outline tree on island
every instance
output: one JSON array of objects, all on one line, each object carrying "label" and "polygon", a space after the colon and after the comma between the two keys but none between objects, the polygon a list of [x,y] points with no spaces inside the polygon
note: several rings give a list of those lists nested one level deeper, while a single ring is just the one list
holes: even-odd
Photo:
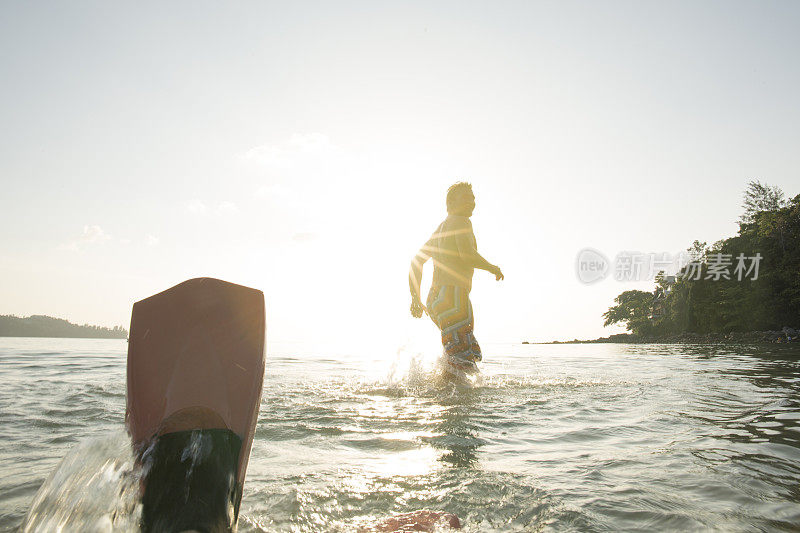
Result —
[{"label": "tree on island", "polygon": [[760,213],[779,210],[787,205],[785,200],[783,191],[778,187],[765,184],[761,184],[759,180],[751,180],[745,192],[742,206],[744,211],[740,218],[740,224],[750,224],[754,222],[757,215]]},{"label": "tree on island", "polygon": [[[782,190],[753,180],[744,193],[744,212],[740,218],[738,235],[716,242],[709,248],[705,242],[695,241],[687,250],[699,275],[689,275],[688,265],[680,270],[673,283],[668,283],[662,272],[656,279],[655,291],[625,291],[615,298],[615,305],[603,314],[605,326],[620,323],[635,335],[656,337],[684,333],[722,333],[767,330],[779,330],[784,326],[796,327],[800,322],[800,194],[785,202]],[[746,257],[761,256],[758,277],[750,276],[714,279],[709,273],[709,263],[718,253],[730,258],[735,266],[737,257],[742,254]],[[653,312],[657,302],[659,313]]]},{"label": "tree on island", "polygon": [[611,307],[607,312],[603,314],[604,320],[604,327],[618,323],[624,323],[628,331],[632,331],[636,334],[646,334],[651,328],[651,313],[654,297],[653,293],[637,290],[630,290],[622,293],[615,298],[616,305]]}]

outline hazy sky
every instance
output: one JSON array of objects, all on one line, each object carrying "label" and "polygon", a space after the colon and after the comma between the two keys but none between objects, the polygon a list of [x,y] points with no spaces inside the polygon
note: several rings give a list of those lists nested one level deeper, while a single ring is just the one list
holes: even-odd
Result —
[{"label": "hazy sky", "polygon": [[697,239],[710,242],[736,234],[742,192],[750,178],[776,184],[790,196],[800,193],[800,31],[800,2],[435,2],[215,3],[191,1],[150,3],[86,2],[3,2],[0,6],[0,314],[49,314],[80,322],[128,326],[132,303],[193,276],[215,276],[265,291],[270,340],[311,340],[343,346],[358,342],[394,349],[410,339],[437,342],[433,324],[409,317],[408,261],[445,215],[444,192],[457,179],[472,181],[478,202],[473,221],[480,252],[505,271],[503,283],[478,270],[473,288],[477,338],[482,341],[544,340],[607,335],[601,316],[621,290],[653,287],[608,279],[590,286],[579,283],[574,270],[577,251],[591,246],[611,257],[623,250],[678,253]]}]

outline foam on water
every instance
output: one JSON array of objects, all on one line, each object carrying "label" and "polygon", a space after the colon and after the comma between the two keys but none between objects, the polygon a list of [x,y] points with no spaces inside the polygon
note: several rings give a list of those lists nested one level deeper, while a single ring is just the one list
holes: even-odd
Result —
[{"label": "foam on water", "polygon": [[73,448],[62,460],[37,493],[21,527],[21,531],[47,533],[57,531],[117,532],[137,531],[140,514],[140,506],[138,502],[139,474],[135,467],[129,438],[121,431],[111,436],[86,440]]}]

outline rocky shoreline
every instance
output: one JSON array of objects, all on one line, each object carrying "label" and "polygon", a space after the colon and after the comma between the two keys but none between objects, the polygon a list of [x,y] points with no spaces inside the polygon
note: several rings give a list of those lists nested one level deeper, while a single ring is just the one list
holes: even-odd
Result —
[{"label": "rocky shoreline", "polygon": [[701,334],[688,332],[658,337],[640,336],[632,334],[617,334],[590,340],[555,341],[539,343],[532,343],[524,340],[521,344],[567,344],[590,343],[624,343],[647,344],[655,343],[696,344],[717,344],[728,343],[732,344],[751,343],[800,343],[800,327],[791,328],[787,326],[779,330]]}]

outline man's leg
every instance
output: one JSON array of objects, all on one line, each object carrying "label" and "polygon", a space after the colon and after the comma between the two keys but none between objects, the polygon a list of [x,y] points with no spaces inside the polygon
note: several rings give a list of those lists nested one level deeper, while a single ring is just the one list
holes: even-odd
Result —
[{"label": "man's leg", "polygon": [[467,289],[462,287],[450,286],[443,286],[430,293],[427,306],[431,317],[441,331],[444,354],[445,370],[459,377],[463,374],[477,373],[478,369],[476,363],[482,359],[480,348],[473,334],[474,322],[472,308]]}]

